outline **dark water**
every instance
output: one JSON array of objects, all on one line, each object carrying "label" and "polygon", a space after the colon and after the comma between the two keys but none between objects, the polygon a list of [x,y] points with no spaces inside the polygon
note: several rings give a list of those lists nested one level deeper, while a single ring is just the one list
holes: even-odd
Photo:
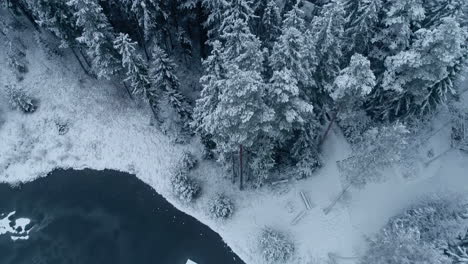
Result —
[{"label": "dark water", "polygon": [[135,176],[112,171],[99,171],[85,170],[81,171],[59,170],[52,173],[47,177],[13,188],[5,184],[0,184],[0,214],[16,211],[15,217],[23,217],[30,218],[32,222],[25,229],[31,228],[28,240],[12,241],[9,235],[0,235],[0,264],[155,264],[185,264],[188,258],[200,264],[232,264],[243,263],[225,244],[217,234],[193,218],[177,210],[148,186],[140,181]]}]

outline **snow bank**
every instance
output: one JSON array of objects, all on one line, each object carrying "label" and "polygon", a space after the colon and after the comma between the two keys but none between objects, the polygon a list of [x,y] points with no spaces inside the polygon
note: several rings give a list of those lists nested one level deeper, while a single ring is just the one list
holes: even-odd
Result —
[{"label": "snow bank", "polygon": [[[0,86],[11,83],[25,86],[32,96],[41,101],[37,113],[27,115],[8,109],[0,90],[0,106],[5,112],[5,123],[0,126],[0,181],[14,184],[33,180],[48,173],[56,168],[73,168],[112,169],[132,173],[151,186],[179,209],[195,217],[218,232],[232,249],[248,264],[263,263],[258,246],[258,238],[263,227],[270,227],[283,232],[295,241],[296,255],[289,263],[320,263],[328,258],[329,254],[350,257],[360,254],[365,246],[364,237],[377,231],[388,219],[419,196],[433,192],[464,191],[468,189],[467,170],[467,157],[457,152],[453,152],[419,171],[420,176],[409,182],[393,171],[387,173],[392,180],[385,183],[370,185],[362,190],[350,190],[351,196],[339,203],[327,215],[323,211],[343,189],[336,163],[349,155],[350,150],[342,135],[336,130],[325,142],[323,156],[326,165],[312,178],[257,190],[238,191],[223,174],[223,170],[213,163],[203,161],[193,174],[203,185],[203,196],[192,206],[181,204],[171,193],[169,182],[170,170],[187,149],[201,157],[200,146],[196,141],[187,146],[173,145],[172,140],[150,124],[151,114],[146,106],[130,100],[123,88],[106,81],[98,81],[85,76],[72,57],[50,57],[30,39],[26,40],[29,72],[19,84],[6,66],[5,48],[0,46]],[[229,221],[215,221],[208,216],[207,207],[210,198],[220,191],[233,198],[237,210]],[[296,224],[291,221],[306,208],[300,197],[301,191],[307,195],[312,206]],[[448,131],[440,134],[429,144],[444,146]],[[59,132],[59,124],[67,124],[69,130],[64,134]]]}]

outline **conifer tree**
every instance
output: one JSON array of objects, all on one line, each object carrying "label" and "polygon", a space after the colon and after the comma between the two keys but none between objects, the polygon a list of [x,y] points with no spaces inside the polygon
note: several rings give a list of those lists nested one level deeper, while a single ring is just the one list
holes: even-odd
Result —
[{"label": "conifer tree", "polygon": [[159,31],[165,26],[162,22],[166,20],[168,16],[168,14],[161,5],[160,0],[126,0],[130,2],[130,10],[134,15],[137,20],[139,25],[143,32],[144,38],[147,41],[154,37],[154,33]]},{"label": "conifer tree", "polygon": [[318,61],[315,75],[315,79],[320,90],[320,92],[323,92],[329,88],[340,71],[341,61],[342,57],[344,28],[345,23],[344,14],[345,16],[344,9],[340,0],[334,0],[324,6],[320,16],[315,17],[312,23],[312,27],[311,34],[313,38],[313,43]]},{"label": "conifer tree", "polygon": [[386,70],[383,77],[382,86],[384,90],[393,92],[392,98],[388,100],[381,106],[385,117],[396,115],[407,114],[411,112],[418,114],[427,113],[431,108],[439,103],[444,101],[447,94],[454,91],[453,85],[454,77],[451,71],[458,65],[466,59],[467,51],[467,33],[458,23],[454,18],[443,19],[442,24],[432,29],[422,29],[417,31],[412,44],[409,50],[400,52],[394,56],[387,57],[385,61]]},{"label": "conifer tree", "polygon": [[334,102],[337,113],[337,118],[342,129],[345,135],[351,143],[356,143],[360,138],[363,132],[367,129],[370,122],[370,118],[366,113],[363,106],[367,97],[373,90],[376,85],[376,79],[374,73],[372,72],[369,60],[365,57],[359,54],[355,54],[351,58],[349,65],[341,71],[335,80],[330,95]]},{"label": "conifer tree", "polygon": [[77,45],[76,38],[81,35],[81,29],[76,25],[76,21],[73,16],[72,9],[68,6],[66,1],[58,0],[25,0],[26,4],[35,18],[37,24],[53,33],[55,35],[62,41],[61,47],[72,47]]},{"label": "conifer tree", "polygon": [[227,70],[223,62],[221,42],[217,40],[211,43],[212,49],[211,54],[204,62],[203,60],[204,74],[200,80],[202,87],[200,97],[196,102],[196,106],[194,110],[194,125],[198,132],[203,133],[202,127],[206,126],[210,122],[206,119],[213,114],[217,107],[219,100],[220,92],[222,91],[224,82],[227,77]]},{"label": "conifer tree", "polygon": [[158,101],[160,93],[152,84],[148,71],[148,66],[140,55],[137,50],[137,43],[131,41],[130,37],[126,34],[120,33],[114,41],[114,47],[122,57],[122,66],[126,71],[126,80],[130,85],[132,94],[143,95],[148,101],[155,115],[158,113]]},{"label": "conifer tree", "polygon": [[306,86],[310,86],[313,82],[306,56],[307,56],[304,49],[306,40],[304,32],[305,28],[305,23],[301,16],[303,12],[302,12],[297,5],[286,14],[281,31],[281,34],[274,46],[269,60],[271,69],[274,71],[282,71],[286,69],[290,70],[297,83],[303,88]]},{"label": "conifer tree", "polygon": [[345,38],[350,41],[344,46],[347,53],[350,54],[358,53],[363,54],[368,54],[372,46],[372,40],[377,31],[377,27],[380,21],[380,14],[383,3],[382,0],[347,0],[346,7],[347,26],[345,32]]},{"label": "conifer tree", "polygon": [[279,9],[275,0],[267,0],[266,6],[263,12],[261,17],[259,17],[258,35],[262,41],[264,47],[267,47],[270,51],[272,48],[274,43],[279,35],[281,30],[280,26],[281,22],[280,13]]},{"label": "conifer tree", "polygon": [[156,88],[163,92],[167,97],[170,104],[174,109],[185,126],[187,127],[192,117],[191,107],[184,95],[180,91],[180,85],[179,80],[175,74],[175,65],[168,57],[164,50],[155,45],[152,54],[152,63],[150,71],[150,77],[153,81]]},{"label": "conifer tree", "polygon": [[[229,7],[224,14],[221,29],[220,39],[223,43],[214,45],[214,52],[208,61],[212,66],[217,68],[215,75],[207,73],[202,79],[205,83],[201,99],[197,101],[197,109],[207,109],[208,113],[204,114],[199,125],[202,130],[207,134],[213,135],[213,139],[216,144],[221,160],[225,160],[240,149],[246,148],[255,153],[256,147],[254,143],[265,135],[271,132],[271,122],[274,116],[274,112],[265,102],[265,86],[261,75],[263,54],[260,48],[260,40],[251,33],[248,24],[253,15],[253,11],[246,0],[232,0]],[[210,91],[219,91],[217,97],[212,97]],[[217,54],[217,45],[225,47]]]},{"label": "conifer tree", "polygon": [[431,1],[425,1],[424,6],[427,11],[426,18],[423,24],[427,27],[440,24],[444,18],[448,18],[450,17],[455,19],[462,25],[468,25],[467,15],[468,17],[468,2],[463,0],[433,0]]},{"label": "conifer tree", "polygon": [[420,28],[420,24],[425,19],[426,15],[422,0],[387,0],[384,4],[383,8],[385,12],[385,16],[382,21],[381,30],[375,35],[373,40],[374,44],[374,50],[370,53],[373,58],[383,60],[388,56],[392,56],[409,48],[413,32]]},{"label": "conifer tree", "polygon": [[86,45],[88,55],[91,60],[92,67],[97,76],[108,79],[113,75],[121,71],[122,69],[120,56],[113,46],[115,35],[112,27],[103,13],[102,7],[98,4],[96,0],[70,0],[67,4],[73,8],[77,26],[81,27],[83,31],[81,36],[77,38],[78,42]]},{"label": "conifer tree", "polygon": [[208,30],[208,37],[209,41],[213,41],[217,39],[220,33],[219,31],[223,18],[224,13],[229,5],[228,0],[201,0],[204,8],[208,10],[207,18],[204,25]]}]

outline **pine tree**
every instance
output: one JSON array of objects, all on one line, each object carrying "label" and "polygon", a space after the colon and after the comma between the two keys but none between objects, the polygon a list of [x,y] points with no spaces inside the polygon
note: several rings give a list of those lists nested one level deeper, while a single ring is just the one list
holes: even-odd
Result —
[{"label": "pine tree", "polygon": [[221,42],[217,41],[211,42],[212,48],[211,54],[203,63],[204,71],[204,75],[201,77],[200,82],[203,87],[199,98],[196,102],[196,106],[194,110],[194,125],[198,132],[203,133],[202,127],[209,122],[207,118],[214,113],[219,102],[220,91],[222,91],[224,82],[227,77],[227,70],[223,62]]},{"label": "pine tree", "polygon": [[304,37],[305,23],[301,16],[303,12],[302,12],[297,5],[286,14],[281,31],[281,34],[274,46],[269,60],[272,71],[284,71],[284,69],[290,70],[296,82],[300,85],[302,89],[307,86],[311,86],[313,83],[309,65],[307,64],[307,60],[304,48],[306,40]]},{"label": "pine tree", "polygon": [[444,18],[448,18],[450,17],[456,19],[460,24],[464,25],[468,24],[467,15],[468,17],[468,2],[463,0],[433,0],[429,1],[425,1],[424,6],[427,11],[426,18],[424,22],[424,26],[427,27],[440,24]]},{"label": "pine tree", "polygon": [[420,28],[420,25],[426,17],[425,11],[422,0],[387,0],[383,6],[385,13],[382,23],[383,23],[382,29],[376,35],[373,40],[374,44],[374,50],[370,53],[373,58],[383,60],[388,56],[392,56],[409,48],[413,32]]},{"label": "pine tree", "polygon": [[376,29],[380,21],[380,14],[383,3],[382,0],[347,0],[346,6],[347,20],[347,24],[345,32],[345,37],[351,42],[344,46],[347,53],[350,54],[359,53],[364,54],[368,54],[372,46],[372,40],[377,31]]},{"label": "pine tree", "polygon": [[34,16],[37,23],[42,27],[48,30],[58,37],[62,42],[60,47],[72,47],[78,44],[76,40],[81,34],[81,29],[76,24],[71,8],[67,5],[66,1],[58,0],[25,0],[26,4]]},{"label": "pine tree", "polygon": [[283,8],[281,10],[281,16],[283,19],[285,14],[286,14],[292,9],[296,6],[297,6],[300,1],[301,0],[285,0],[284,3]]},{"label": "pine tree", "polygon": [[360,140],[363,133],[368,127],[370,120],[369,116],[366,113],[363,106],[367,97],[372,91],[376,85],[376,79],[374,74],[371,69],[369,60],[365,57],[359,54],[355,54],[351,58],[349,65],[345,69],[341,70],[334,82],[333,88],[330,92],[330,96],[334,101],[336,108],[338,121],[345,135],[350,142],[354,144]]},{"label": "pine tree", "polygon": [[130,2],[130,10],[134,15],[137,20],[139,25],[142,30],[144,37],[145,41],[151,40],[154,36],[154,32],[160,32],[163,27],[163,21],[167,20],[168,14],[161,5],[160,0],[126,0]]},{"label": "pine tree", "polygon": [[98,77],[106,78],[108,79],[113,75],[121,71],[122,69],[120,56],[113,46],[115,35],[112,27],[103,13],[102,7],[98,4],[96,0],[70,0],[67,4],[74,9],[74,16],[76,20],[77,26],[81,27],[83,31],[81,36],[77,38],[77,41],[87,46],[87,53],[91,60],[92,67]]},{"label": "pine tree", "polygon": [[281,28],[280,29],[281,20],[279,12],[279,9],[275,0],[266,0],[268,1],[262,15],[259,19],[258,31],[258,35],[262,41],[264,47],[266,47],[270,50],[272,49],[273,45],[277,38],[280,34]]},{"label": "pine tree", "polygon": [[220,33],[219,31],[223,18],[224,14],[230,3],[226,0],[202,0],[202,6],[209,11],[208,12],[207,18],[204,25],[208,30],[208,36],[209,40],[213,41],[218,38]]},{"label": "pine tree", "polygon": [[253,15],[253,10],[249,7],[250,2],[246,0],[232,0],[230,6],[225,12],[223,21],[221,25],[221,33],[220,38],[225,47],[223,53],[223,55],[227,62],[237,65],[240,70],[252,70],[262,72],[264,55],[261,49],[261,42],[255,35],[251,33],[248,23]]},{"label": "pine tree", "polygon": [[262,78],[259,72],[242,70],[235,64],[229,67],[226,79],[222,81],[222,90],[219,97],[219,100],[213,113],[206,116],[201,126],[206,133],[213,135],[213,139],[216,143],[222,159],[228,158],[231,153],[236,152],[240,146],[248,149],[251,148],[255,149],[255,143],[262,135],[270,133],[271,129],[270,123],[273,119],[275,113],[264,102],[264,86]]},{"label": "pine tree", "polygon": [[275,118],[272,123],[274,135],[273,139],[275,139],[280,142],[288,139],[293,131],[304,129],[304,123],[308,122],[314,117],[313,106],[304,100],[299,88],[297,79],[295,77],[293,71],[287,68],[283,68],[282,70],[274,71],[269,87],[268,96],[268,101],[275,113]]},{"label": "pine tree", "polygon": [[158,105],[157,105],[160,93],[152,84],[148,71],[148,66],[140,55],[137,50],[137,43],[131,41],[130,37],[126,34],[120,33],[114,41],[114,47],[122,57],[122,66],[126,71],[126,81],[128,82],[131,88],[131,93],[142,95],[147,99],[156,115],[157,113]]},{"label": "pine tree", "polygon": [[[261,75],[263,54],[260,50],[261,43],[258,38],[251,33],[247,22],[253,17],[253,12],[246,0],[232,0],[229,7],[224,14],[221,29],[220,39],[223,43],[214,45],[214,52],[207,63],[213,67],[215,74],[207,72],[202,79],[205,83],[202,98],[197,101],[197,109],[204,109],[203,118],[199,118],[199,129],[205,133],[213,136],[213,140],[216,144],[221,160],[226,160],[234,153],[241,149],[247,149],[254,153],[256,149],[255,141],[271,133],[271,122],[275,113],[265,102],[265,86]],[[216,97],[214,91],[218,91]]]},{"label": "pine tree", "polygon": [[[369,60],[365,57],[359,54],[354,54],[351,58],[349,66],[342,70],[335,80],[330,95],[332,99],[339,103],[355,105],[362,106],[363,98],[371,93],[376,84],[376,79],[374,74],[371,69]],[[359,104],[358,101],[362,101]]]},{"label": "pine tree", "polygon": [[166,53],[162,49],[155,45],[152,55],[152,63],[150,71],[150,77],[153,81],[156,88],[163,92],[167,97],[170,104],[174,109],[185,126],[187,127],[192,117],[191,107],[184,95],[180,91],[180,85],[179,80],[175,74],[175,65],[169,58]]},{"label": "pine tree", "polygon": [[332,84],[335,78],[339,74],[341,63],[343,46],[344,24],[345,26],[344,9],[340,0],[334,0],[324,6],[320,16],[314,18],[311,31],[316,54],[318,62],[315,74],[315,79],[320,90],[322,92],[328,89]]},{"label": "pine tree", "polygon": [[447,94],[454,91],[453,86],[454,77],[451,71],[466,59],[467,51],[467,33],[458,23],[454,18],[443,19],[442,24],[432,29],[422,29],[416,32],[411,48],[407,51],[403,51],[393,56],[388,57],[385,62],[386,70],[382,82],[383,89],[387,91],[392,91],[393,98],[389,102],[382,106],[385,117],[393,115],[408,114],[410,111],[417,114],[426,113],[439,103],[444,101]]}]

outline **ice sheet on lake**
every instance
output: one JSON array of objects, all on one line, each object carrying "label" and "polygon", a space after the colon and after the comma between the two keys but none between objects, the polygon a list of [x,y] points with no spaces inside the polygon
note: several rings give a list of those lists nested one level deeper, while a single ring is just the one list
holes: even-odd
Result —
[{"label": "ice sheet on lake", "polygon": [[20,240],[25,240],[29,239],[29,234],[30,230],[26,230],[26,225],[30,224],[31,220],[27,218],[21,218],[13,219],[13,217],[16,213],[16,210],[6,215],[4,214],[0,214],[0,236],[5,235],[5,234],[10,235],[10,237],[13,241]]}]

